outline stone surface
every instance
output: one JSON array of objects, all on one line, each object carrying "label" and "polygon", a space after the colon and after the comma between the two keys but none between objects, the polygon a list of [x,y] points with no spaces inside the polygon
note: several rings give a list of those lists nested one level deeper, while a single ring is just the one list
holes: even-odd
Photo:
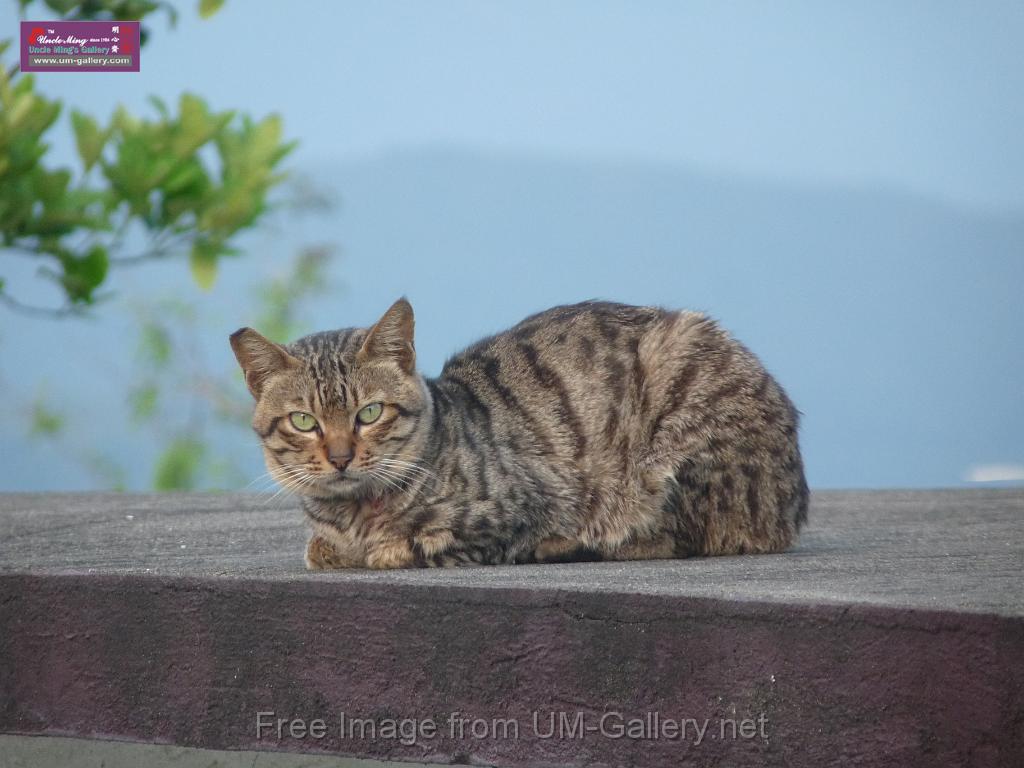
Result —
[{"label": "stone surface", "polygon": [[[439,571],[309,574],[302,569],[303,526],[295,508],[253,496],[0,495],[0,732],[75,736],[222,749],[265,749],[399,760],[505,765],[824,765],[838,761],[864,765],[1012,765],[1024,762],[1024,589],[1024,490],[815,493],[811,525],[797,549],[782,555],[665,562],[526,566]],[[256,730],[261,710],[282,718],[325,721],[324,738]],[[413,739],[402,738],[403,720],[421,728]],[[354,718],[364,719],[363,734],[343,730]],[[546,738],[552,719],[566,728]]]},{"label": "stone surface", "polygon": [[810,524],[797,547],[784,555],[624,563],[592,563],[382,572],[307,573],[302,562],[306,533],[300,511],[287,500],[236,494],[208,495],[0,495],[0,571],[43,573],[146,574],[168,577],[217,577],[319,582],[510,588],[685,596],[794,603],[854,603],[1024,615],[1024,489],[963,491],[815,492]]},{"label": "stone surface", "polygon": [[165,745],[152,745],[58,737],[0,735],[0,768],[439,768],[416,763],[401,763],[296,754],[198,749]]}]

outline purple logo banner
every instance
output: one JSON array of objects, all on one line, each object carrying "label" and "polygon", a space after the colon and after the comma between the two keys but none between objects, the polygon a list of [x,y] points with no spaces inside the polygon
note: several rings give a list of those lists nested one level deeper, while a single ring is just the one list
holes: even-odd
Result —
[{"label": "purple logo banner", "polygon": [[140,72],[140,24],[136,21],[21,21],[21,72]]}]

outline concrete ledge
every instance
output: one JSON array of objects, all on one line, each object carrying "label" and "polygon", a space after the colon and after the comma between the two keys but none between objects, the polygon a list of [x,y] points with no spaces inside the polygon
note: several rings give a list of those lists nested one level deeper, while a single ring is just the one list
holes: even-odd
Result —
[{"label": "concrete ledge", "polygon": [[[376,573],[308,574],[301,569],[302,527],[295,510],[267,508],[259,498],[242,496],[0,496],[0,733],[74,736],[222,749],[260,749],[394,760],[522,765],[904,765],[1010,765],[1024,762],[1024,594],[1024,491],[975,492],[814,494],[812,527],[797,550],[786,555],[681,561]],[[326,721],[323,738],[256,730],[258,711],[282,718]],[[388,721],[412,721],[422,729],[415,739],[387,735]],[[342,729],[342,715],[373,722],[377,738]]]},{"label": "concrete ledge", "polygon": [[153,745],[59,737],[0,735],[0,764],[5,768],[40,768],[44,766],[57,766],[61,768],[420,768],[437,768],[418,763],[399,763],[298,754],[211,750],[163,745]]}]

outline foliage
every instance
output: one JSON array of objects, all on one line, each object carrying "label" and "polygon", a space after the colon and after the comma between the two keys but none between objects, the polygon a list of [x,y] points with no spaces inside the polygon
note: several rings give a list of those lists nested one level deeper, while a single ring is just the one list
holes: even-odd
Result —
[{"label": "foliage", "polygon": [[37,398],[32,406],[31,415],[31,422],[29,432],[31,436],[42,437],[52,437],[58,435],[65,426],[65,419],[64,415],[50,407],[42,398]]},{"label": "foliage", "polygon": [[[156,463],[153,480],[154,490],[188,490],[214,487],[242,476],[241,469],[231,459],[214,460],[209,431],[214,424],[227,424],[248,431],[251,405],[236,368],[226,372],[212,372],[202,359],[201,342],[209,320],[199,308],[172,299],[139,308],[139,346],[136,385],[128,395],[135,423],[159,434],[171,430],[172,434]],[[327,246],[309,246],[297,252],[282,275],[261,282],[254,288],[255,317],[260,328],[281,341],[298,336],[304,329],[298,309],[307,299],[326,290],[326,273],[331,251]]]},{"label": "foliage", "polygon": [[199,9],[200,15],[204,18],[208,18],[217,12],[223,4],[224,0],[200,0]]},{"label": "foliage", "polygon": [[154,490],[161,491],[186,490],[195,487],[198,475],[205,457],[205,444],[190,437],[180,437],[173,440],[158,460],[154,477]]},{"label": "foliage", "polygon": [[[56,168],[47,163],[48,137],[59,121],[64,106],[38,90],[33,76],[0,66],[0,252],[38,260],[38,274],[59,286],[64,305],[45,309],[24,304],[0,283],[0,301],[14,309],[50,316],[81,315],[108,295],[112,269],[187,254],[194,279],[203,289],[212,286],[221,258],[236,254],[239,234],[265,222],[270,208],[269,195],[282,178],[278,165],[295,144],[283,142],[280,117],[272,115],[260,120],[210,108],[200,96],[184,92],[173,108],[153,96],[150,115],[140,117],[120,108],[106,121],[73,109],[67,117],[78,155],[74,168]],[[223,331],[209,303],[181,297],[159,299],[149,295],[134,309],[138,336],[124,401],[132,432],[145,434],[159,450],[151,465],[151,487],[160,491],[237,486],[241,469],[215,449],[217,429],[248,428],[250,400],[236,369],[205,363],[202,352],[212,326],[219,341]],[[309,246],[300,250],[281,273],[256,285],[254,292],[254,320],[269,336],[282,341],[302,333],[301,302],[325,289],[330,247]],[[73,458],[106,487],[122,490],[129,485],[126,469],[85,431],[75,413],[65,413],[38,396],[27,412],[29,435],[59,445],[61,455]],[[146,0],[44,0],[40,4],[63,18],[143,20],[163,12],[173,26],[177,16],[171,3]],[[291,221],[296,214],[330,211],[333,200],[301,177],[283,202]],[[199,15],[206,18],[218,11],[224,0],[198,0]],[[0,41],[0,63],[11,43]],[[19,0],[23,15],[33,0]],[[142,43],[149,38],[148,27],[142,24]],[[129,253],[129,243],[144,245]]]},{"label": "foliage", "polygon": [[[41,5],[48,9],[50,14],[55,14],[64,20],[108,20],[141,21],[160,11],[164,12],[172,26],[177,22],[177,12],[172,2],[153,0],[44,0],[40,3],[35,3],[31,0],[19,0],[20,11],[23,17],[30,6]],[[223,4],[223,0],[214,3],[200,2],[200,15],[206,18]],[[140,27],[140,43],[145,44],[150,36],[147,25],[143,23]],[[212,11],[204,12],[206,6],[215,6]]]},{"label": "foliage", "polygon": [[324,290],[325,280],[324,274],[326,265],[331,256],[332,249],[326,245],[308,246],[300,251],[287,271],[282,275],[267,281],[257,288],[257,305],[260,309],[255,324],[265,336],[280,343],[286,343],[302,333],[303,326],[298,317],[298,306],[301,299]]},{"label": "foliage", "polygon": [[[159,492],[236,487],[245,482],[242,469],[232,456],[220,456],[215,432],[223,427],[248,434],[252,403],[236,367],[224,368],[209,364],[203,357],[203,342],[218,323],[208,305],[171,298],[143,301],[133,309],[138,328],[131,382],[124,393],[133,433],[150,435],[152,443],[161,447],[151,468],[151,487]],[[257,282],[252,288],[254,323],[280,341],[291,339],[309,329],[299,308],[329,288],[326,272],[332,253],[330,246],[318,245],[301,248],[278,275]],[[39,395],[31,405],[28,428],[30,437],[55,441],[63,455],[72,458],[106,487],[122,489],[128,486],[126,469],[111,455],[80,439],[82,430],[73,414],[66,414]]]},{"label": "foliage", "polygon": [[[15,68],[0,67],[0,248],[39,260],[39,275],[58,284],[65,299],[53,314],[80,313],[101,298],[112,267],[188,253],[194,279],[203,289],[212,286],[220,258],[238,253],[233,244],[238,233],[255,225],[268,209],[268,193],[283,178],[277,167],[295,143],[284,143],[281,119],[274,114],[259,120],[230,111],[212,110],[200,96],[183,92],[174,110],[158,98],[150,97],[155,117],[138,117],[120,106],[105,123],[79,111],[71,111],[70,120],[78,156],[78,168],[54,168],[46,165],[47,135],[62,113],[62,104],[38,92],[33,76],[19,74]],[[48,0],[44,5],[68,18],[141,18],[162,8],[173,17],[173,8],[164,3],[118,0],[79,2]],[[32,311],[6,289],[0,279],[0,299],[12,308]],[[125,254],[126,242],[141,240],[147,244],[137,253]],[[199,10],[205,17],[215,12],[220,3],[203,1]],[[11,42],[0,42],[0,58]]]}]

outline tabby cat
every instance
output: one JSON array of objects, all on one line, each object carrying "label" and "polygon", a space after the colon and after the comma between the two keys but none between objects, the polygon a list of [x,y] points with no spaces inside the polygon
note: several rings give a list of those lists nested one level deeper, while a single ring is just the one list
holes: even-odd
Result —
[{"label": "tabby cat", "polygon": [[450,358],[436,380],[416,372],[413,307],[400,298],[372,328],[319,332],[282,347],[246,327],[231,335],[231,344],[256,403],[253,421],[271,476],[299,495],[313,529],[305,557],[308,568],[393,568],[610,559],[625,560],[782,551],[792,544],[807,514],[808,494],[797,438],[797,412],[784,392],[753,355],[703,314],[593,301],[547,310]]}]

